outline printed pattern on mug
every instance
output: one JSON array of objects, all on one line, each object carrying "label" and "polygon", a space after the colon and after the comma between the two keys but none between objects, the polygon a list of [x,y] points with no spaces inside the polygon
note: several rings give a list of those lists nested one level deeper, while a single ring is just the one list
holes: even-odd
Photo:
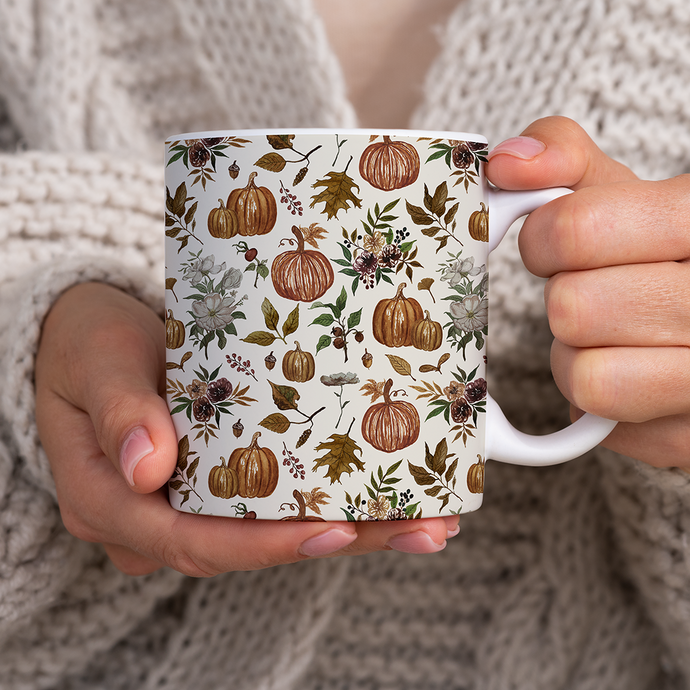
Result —
[{"label": "printed pattern on mug", "polygon": [[221,135],[195,139],[170,139],[166,146],[166,304],[167,398],[179,439],[178,464],[168,488],[173,506],[184,511],[249,518],[295,520],[381,520],[421,518],[476,509],[481,501],[484,478],[484,425],[487,392],[485,375],[488,322],[488,215],[484,169],[486,143],[395,134],[299,133]]}]

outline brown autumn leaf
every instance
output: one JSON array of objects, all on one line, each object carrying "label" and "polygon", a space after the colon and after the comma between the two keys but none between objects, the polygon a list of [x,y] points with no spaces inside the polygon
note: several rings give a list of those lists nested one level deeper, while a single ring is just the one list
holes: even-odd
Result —
[{"label": "brown autumn leaf", "polygon": [[328,505],[328,500],[324,500],[332,498],[328,494],[321,490],[320,487],[316,487],[311,491],[300,491],[304,499],[306,507],[314,512],[318,515],[321,515],[320,505]]},{"label": "brown autumn leaf", "polygon": [[435,281],[433,278],[428,278],[428,277],[419,281],[417,285],[417,290],[421,291],[425,290],[429,292],[432,297],[433,302],[435,303],[435,298],[431,292],[431,287]]},{"label": "brown autumn leaf", "polygon": [[259,425],[273,432],[281,434],[286,432],[290,427],[291,423],[282,413],[273,413],[261,421]]},{"label": "brown autumn leaf", "polygon": [[413,381],[417,381],[412,375],[412,369],[410,364],[403,358],[395,355],[385,354],[395,372],[403,376],[409,376]]},{"label": "brown autumn leaf", "polygon": [[318,244],[317,240],[322,240],[326,238],[327,232],[324,228],[313,222],[308,228],[300,227],[305,242],[318,249]]},{"label": "brown autumn leaf", "polygon": [[360,389],[360,391],[364,391],[364,396],[371,396],[371,403],[375,402],[378,398],[382,396],[385,385],[385,381],[377,382],[372,379],[368,379],[367,383],[364,384]]},{"label": "brown autumn leaf", "polygon": [[280,155],[274,151],[266,154],[255,162],[256,166],[272,172],[280,172],[285,168],[287,161]]},{"label": "brown autumn leaf", "polygon": [[326,213],[328,221],[337,215],[340,210],[347,211],[352,205],[361,209],[361,199],[356,196],[352,189],[360,189],[353,179],[347,175],[346,171],[328,173],[324,179],[317,180],[311,188],[325,187],[321,192],[313,196],[310,208],[314,208],[317,203],[325,203],[322,213]]},{"label": "brown autumn leaf", "polygon": [[320,467],[329,467],[325,476],[329,478],[332,484],[340,480],[341,475],[345,472],[351,474],[354,469],[365,471],[364,463],[355,456],[357,452],[362,453],[362,449],[357,444],[348,434],[331,434],[328,441],[320,443],[315,451],[329,451],[320,458],[315,459],[314,471]]},{"label": "brown autumn leaf", "polygon": [[272,390],[273,400],[279,410],[299,409],[296,401],[300,399],[300,394],[295,388],[288,386],[275,384],[269,380],[270,385]]}]

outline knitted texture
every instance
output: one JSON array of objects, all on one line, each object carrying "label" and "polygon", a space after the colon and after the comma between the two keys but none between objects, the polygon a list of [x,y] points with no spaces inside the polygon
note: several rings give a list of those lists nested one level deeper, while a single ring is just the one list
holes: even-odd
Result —
[{"label": "knitted texture", "polygon": [[[352,560],[325,560],[195,581],[164,569],[146,578],[128,578],[110,564],[101,547],[76,541],[62,527],[48,461],[40,446],[34,419],[33,365],[42,319],[61,292],[76,283],[95,279],[113,284],[158,310],[162,309],[164,183],[158,152],[167,134],[220,127],[351,126],[356,120],[320,23],[307,0],[34,0],[0,0],[0,95],[9,117],[0,117],[0,137],[10,151],[19,142],[43,151],[0,156],[0,482],[0,673],[3,689],[114,690],[137,688],[357,689],[680,690],[690,676],[690,587],[686,542],[690,477],[680,472],[658,470],[600,450],[579,461],[555,468],[527,469],[489,464],[484,508],[461,519],[461,534],[433,558],[383,552]],[[536,117],[560,112],[581,122],[605,150],[650,178],[687,171],[690,154],[687,88],[690,65],[690,9],[684,0],[528,0],[462,0],[443,32],[441,54],[430,75],[414,127],[484,131],[493,142],[514,135]],[[567,422],[567,408],[549,376],[549,333],[543,309],[542,282],[529,277],[519,260],[513,231],[491,257],[490,387],[512,421],[527,431],[544,432]]]}]

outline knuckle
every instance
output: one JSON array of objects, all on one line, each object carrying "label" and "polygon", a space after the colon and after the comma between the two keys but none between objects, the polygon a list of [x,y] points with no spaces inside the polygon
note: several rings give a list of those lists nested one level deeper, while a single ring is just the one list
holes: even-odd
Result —
[{"label": "knuckle", "polygon": [[576,347],[582,344],[584,339],[590,331],[591,325],[591,320],[589,312],[590,301],[577,275],[560,273],[550,279],[547,303],[547,312],[550,328],[555,338],[565,344]]},{"label": "knuckle", "polygon": [[554,217],[551,232],[551,246],[555,264],[562,270],[579,270],[595,264],[599,253],[599,244],[596,238],[606,233],[606,222],[599,206],[592,198],[590,194],[580,192],[565,196],[558,212]]},{"label": "knuckle", "polygon": [[78,512],[68,507],[61,505],[60,512],[63,524],[66,530],[74,537],[82,541],[94,543],[102,541],[102,537],[99,532],[88,524],[81,516]]},{"label": "knuckle", "polygon": [[178,544],[175,539],[171,538],[167,535],[161,535],[151,546],[149,550],[153,559],[168,566],[174,570],[190,577],[200,578],[213,577],[221,572],[203,559],[193,555]]},{"label": "knuckle", "polygon": [[571,367],[571,401],[575,406],[584,411],[602,417],[612,419],[616,419],[617,387],[612,379],[606,350],[596,349],[584,349],[574,355]]}]

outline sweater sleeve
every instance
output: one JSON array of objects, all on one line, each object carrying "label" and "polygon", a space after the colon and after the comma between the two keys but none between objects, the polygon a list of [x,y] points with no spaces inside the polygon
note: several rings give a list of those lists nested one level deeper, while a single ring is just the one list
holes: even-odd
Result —
[{"label": "sweater sleeve", "polygon": [[107,282],[131,294],[162,313],[163,293],[163,185],[161,172],[154,167],[102,155],[82,154],[76,156],[30,153],[0,157],[0,244],[3,248],[0,270],[0,369],[2,380],[0,395],[0,417],[11,438],[11,445],[21,460],[23,469],[37,486],[54,494],[52,476],[36,432],[33,377],[34,363],[44,317],[60,294],[75,284],[90,281]]}]

